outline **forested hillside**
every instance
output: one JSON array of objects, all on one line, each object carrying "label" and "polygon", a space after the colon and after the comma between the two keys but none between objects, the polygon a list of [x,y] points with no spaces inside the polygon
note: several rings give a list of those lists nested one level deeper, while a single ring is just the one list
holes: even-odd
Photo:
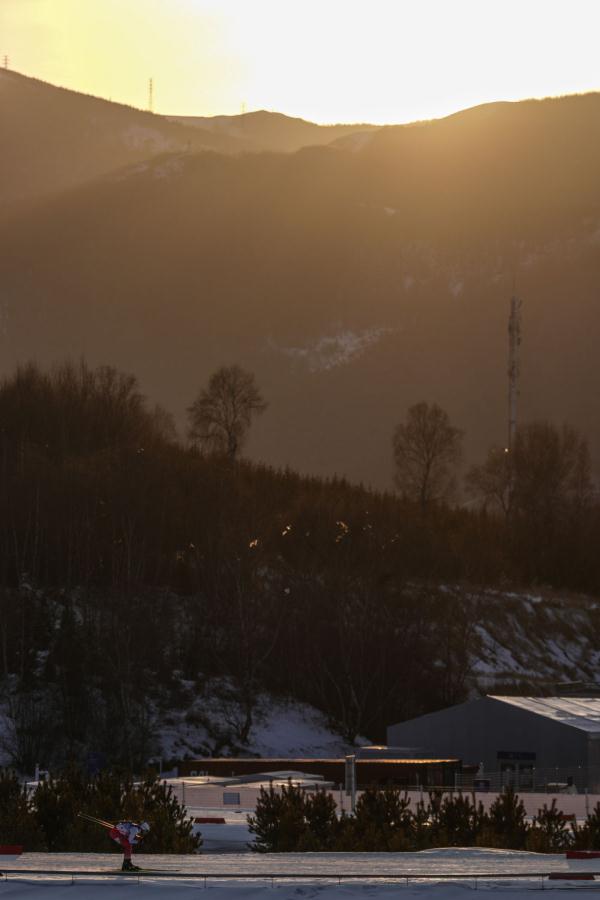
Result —
[{"label": "forested hillside", "polygon": [[[551,491],[544,506],[516,507],[511,520],[477,509],[455,509],[440,503],[425,508],[390,494],[375,493],[341,479],[323,480],[198,452],[174,439],[170,416],[143,399],[135,378],[106,367],[94,369],[81,362],[45,372],[34,366],[23,367],[0,386],[0,662],[7,727],[3,749],[21,769],[31,771],[36,762],[53,766],[93,751],[133,769],[161,751],[159,735],[169,717],[200,728],[199,751],[243,752],[251,746],[262,695],[306,701],[322,711],[347,742],[359,735],[382,740],[390,723],[464,699],[468,692],[498,684],[548,688],[554,678],[594,678],[599,650],[597,604],[574,592],[600,593],[600,565],[597,548],[600,508],[591,498],[585,505]],[[218,734],[208,715],[215,697],[232,714]],[[529,597],[515,592],[534,586]]]},{"label": "forested hillside", "polygon": [[71,188],[126,164],[138,163],[159,153],[212,149],[225,153],[239,151],[240,147],[233,138],[196,129],[191,129],[141,110],[61,88],[3,69],[0,73],[0,121],[2,125],[2,142],[0,148],[0,192],[5,216],[35,202],[42,197]]},{"label": "forested hillside", "polygon": [[[291,153],[194,152],[202,132],[143,113],[144,123],[194,137],[189,150],[165,143],[159,156],[128,150],[87,169],[88,181],[0,224],[0,354],[5,373],[22,359],[35,358],[47,365],[72,354],[137,372],[145,390],[172,411],[180,424],[199,384],[218,366],[236,361],[255,372],[269,399],[269,408],[247,447],[250,458],[320,476],[342,475],[387,490],[392,484],[390,434],[409,406],[421,400],[440,403],[466,435],[466,461],[479,462],[490,446],[506,441],[507,308],[514,289],[524,301],[520,419],[571,423],[588,437],[597,471],[600,457],[600,426],[596,406],[600,216],[600,94],[535,101],[490,104],[440,120],[380,129]],[[34,185],[39,173],[35,147],[62,147],[61,133],[78,137],[63,159],[87,165],[122,133],[103,124],[88,153],[89,97],[77,105],[70,94],[65,125],[49,116],[42,131],[20,156],[12,137],[20,123],[6,116],[9,147],[23,165],[6,187]],[[22,109],[30,108],[31,127],[38,121],[36,110],[24,94]],[[211,140],[235,140],[213,130]]]}]

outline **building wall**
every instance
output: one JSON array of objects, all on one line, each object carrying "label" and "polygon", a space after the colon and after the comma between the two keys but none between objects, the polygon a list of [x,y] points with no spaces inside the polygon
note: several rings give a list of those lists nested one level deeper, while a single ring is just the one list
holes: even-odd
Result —
[{"label": "building wall", "polygon": [[511,763],[510,754],[519,765],[533,764],[537,769],[558,767],[562,770],[588,766],[588,735],[584,732],[491,698],[485,697],[388,727],[388,743],[396,745],[419,745],[436,756],[458,756],[466,763],[483,763],[486,772],[496,772]]},{"label": "building wall", "polygon": [[[182,760],[177,768],[181,777],[203,774],[220,777],[231,777],[282,771],[297,771],[312,775],[318,775],[337,785],[346,783],[345,759],[304,759],[282,758],[278,759],[226,758],[207,758],[194,760]],[[435,787],[453,784],[457,773],[461,771],[460,759],[407,760],[356,759],[356,780],[359,787],[388,785],[408,786],[421,785]]]},{"label": "building wall", "polygon": [[590,775],[588,780],[590,790],[596,792],[600,792],[600,735],[596,734],[587,734],[587,762]]}]

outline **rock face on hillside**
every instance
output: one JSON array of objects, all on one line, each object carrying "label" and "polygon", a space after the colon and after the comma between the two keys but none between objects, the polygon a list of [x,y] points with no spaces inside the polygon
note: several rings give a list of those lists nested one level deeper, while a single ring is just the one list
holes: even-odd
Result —
[{"label": "rock face on hillside", "polygon": [[[137,373],[147,394],[172,410],[183,424],[185,408],[216,366],[236,362],[254,371],[270,408],[253,430],[248,452],[255,458],[317,474],[341,474],[382,487],[391,487],[391,432],[409,405],[423,400],[441,404],[466,434],[467,459],[472,462],[505,436],[507,313],[514,282],[524,302],[520,416],[570,422],[589,436],[596,457],[600,448],[596,362],[600,325],[600,94],[487,105],[433,122],[387,128],[288,154],[190,153],[168,143],[203,131],[165,122],[153,156],[140,157],[139,143],[158,118],[124,109],[118,155],[107,153],[91,166],[86,135],[90,116],[71,107],[64,120],[78,138],[72,156],[91,178],[112,167],[111,173],[52,199],[3,226],[0,266],[3,369],[31,356],[45,362],[80,354]],[[53,148],[56,125],[47,118],[42,128]],[[235,141],[235,137],[211,131],[212,139]],[[36,116],[34,85],[27,107]]]}]

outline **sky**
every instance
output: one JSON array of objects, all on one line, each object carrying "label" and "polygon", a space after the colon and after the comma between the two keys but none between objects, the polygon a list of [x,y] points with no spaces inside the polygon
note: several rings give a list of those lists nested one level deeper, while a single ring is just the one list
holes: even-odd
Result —
[{"label": "sky", "polygon": [[149,78],[153,79],[155,111],[162,114],[193,115],[235,114],[256,109],[270,109],[320,122],[397,123],[437,117],[485,102],[600,90],[600,0],[0,0],[0,62],[7,54],[10,68],[52,83],[147,109]]}]

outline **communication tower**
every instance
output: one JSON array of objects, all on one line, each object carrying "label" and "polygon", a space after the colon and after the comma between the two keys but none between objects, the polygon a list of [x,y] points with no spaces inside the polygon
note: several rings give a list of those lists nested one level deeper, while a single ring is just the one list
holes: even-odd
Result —
[{"label": "communication tower", "polygon": [[148,87],[148,112],[154,112],[153,79],[150,77]]},{"label": "communication tower", "polygon": [[4,55],[3,58],[3,66],[6,71],[9,67],[9,59],[8,55]]},{"label": "communication tower", "polygon": [[521,331],[521,315],[522,301],[514,295],[511,298],[508,330],[509,338],[509,351],[508,368],[509,390],[508,400],[509,410],[507,451],[510,453],[513,449],[515,441],[517,426],[517,411],[519,391],[520,359]]}]

